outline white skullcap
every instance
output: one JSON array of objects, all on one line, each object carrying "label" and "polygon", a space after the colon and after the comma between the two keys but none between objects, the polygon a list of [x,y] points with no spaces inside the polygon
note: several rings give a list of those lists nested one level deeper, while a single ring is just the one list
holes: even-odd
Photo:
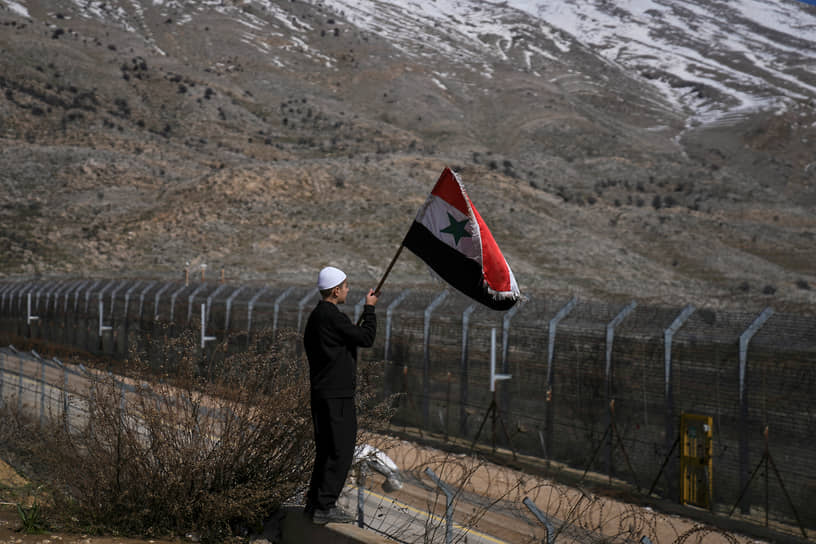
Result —
[{"label": "white skullcap", "polygon": [[333,288],[341,284],[347,277],[345,273],[339,269],[334,267],[328,266],[319,271],[317,286],[320,291]]}]

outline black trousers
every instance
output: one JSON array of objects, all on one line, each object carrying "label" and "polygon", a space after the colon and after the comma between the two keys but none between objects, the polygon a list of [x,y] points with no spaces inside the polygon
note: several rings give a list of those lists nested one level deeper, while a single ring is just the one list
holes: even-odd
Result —
[{"label": "black trousers", "polygon": [[356,440],[357,424],[355,403],[353,398],[322,398],[312,394],[311,406],[316,448],[316,454],[310,486],[307,496],[307,505],[320,509],[329,509],[333,507],[343,488],[349,470],[352,463]]}]

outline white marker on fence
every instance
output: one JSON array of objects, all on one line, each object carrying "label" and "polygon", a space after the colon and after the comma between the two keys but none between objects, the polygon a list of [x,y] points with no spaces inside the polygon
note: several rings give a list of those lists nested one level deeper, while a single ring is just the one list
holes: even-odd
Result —
[{"label": "white marker on fence", "polygon": [[202,302],[201,307],[201,348],[204,348],[207,341],[212,341],[216,339],[216,336],[206,336],[206,330],[205,332],[206,322],[206,304]]},{"label": "white marker on fence", "polygon": [[103,317],[104,307],[104,302],[101,294],[98,301],[99,323],[99,328],[98,335],[101,337],[105,331],[112,330],[112,326],[105,326]]},{"label": "white marker on fence", "polygon": [[495,382],[501,380],[508,380],[512,378],[512,374],[496,374],[496,329],[491,327],[491,342],[490,365],[490,391],[495,393]]},{"label": "white marker on fence", "polygon": [[32,320],[33,321],[37,320],[40,318],[37,316],[35,316],[31,314],[31,299],[32,295],[30,291],[27,295],[27,325],[30,325]]}]

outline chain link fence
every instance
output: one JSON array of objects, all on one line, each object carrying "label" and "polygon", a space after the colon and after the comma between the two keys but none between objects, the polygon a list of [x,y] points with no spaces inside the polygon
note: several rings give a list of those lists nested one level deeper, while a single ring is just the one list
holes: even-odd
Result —
[{"label": "chain link fence", "polygon": [[[678,461],[679,416],[685,412],[713,417],[712,504],[713,511],[793,526],[798,534],[816,527],[816,471],[810,439],[816,427],[816,317],[766,309],[753,312],[645,305],[631,301],[608,303],[560,298],[532,297],[506,313],[493,312],[450,290],[430,291],[392,288],[378,302],[378,335],[373,349],[360,351],[363,358],[383,361],[383,395],[398,394],[392,425],[417,428],[423,432],[485,444],[603,474],[676,501],[682,501]],[[19,339],[67,346],[124,359],[140,333],[162,326],[165,333],[190,327],[201,328],[202,349],[226,336],[232,349],[241,350],[260,329],[301,331],[318,295],[313,287],[114,279],[63,280],[0,283],[0,329],[10,343]],[[495,396],[490,390],[491,329],[497,330],[496,371],[512,377],[497,383]],[[344,309],[353,320],[361,312],[365,292],[352,289]]]},{"label": "chain link fence", "polygon": [[[359,447],[350,485],[346,487],[339,501],[346,509],[357,514],[357,525],[385,536],[389,541],[405,543],[436,543],[555,542],[590,544],[606,542],[678,543],[692,536],[702,543],[707,538],[738,543],[748,540],[712,526],[701,525],[633,505],[603,498],[544,479],[529,476],[512,469],[493,465],[473,456],[457,455],[366,433],[366,437],[390,449],[393,460],[382,451],[366,444]],[[40,356],[36,351],[22,352],[9,346],[0,350],[0,410],[6,414],[27,414],[42,429],[51,429],[54,422],[64,425],[66,432],[78,436],[96,431],[92,412],[97,401],[109,406],[111,401],[119,406],[121,425],[148,441],[155,430],[149,431],[139,409],[146,394],[150,404],[174,405],[186,396],[179,397],[169,389],[170,397],[154,392],[147,383],[139,387],[119,376]],[[225,414],[195,402],[203,417],[213,417],[223,421]],[[285,507],[288,516],[300,517],[302,505]],[[106,395],[115,390],[115,397],[96,399],[97,394]],[[162,423],[172,429],[178,424],[166,419]],[[99,438],[104,440],[110,430],[101,429]],[[180,434],[188,434],[188,427],[178,427]],[[293,528],[291,536],[295,537],[302,530]]]}]

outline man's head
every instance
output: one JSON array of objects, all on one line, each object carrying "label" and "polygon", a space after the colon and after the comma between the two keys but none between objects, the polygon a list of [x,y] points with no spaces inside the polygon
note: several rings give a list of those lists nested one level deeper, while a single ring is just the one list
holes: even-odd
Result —
[{"label": "man's head", "polygon": [[343,304],[346,300],[349,290],[346,278],[346,274],[337,268],[329,266],[324,268],[319,272],[317,284],[321,297],[325,300],[337,304]]}]

